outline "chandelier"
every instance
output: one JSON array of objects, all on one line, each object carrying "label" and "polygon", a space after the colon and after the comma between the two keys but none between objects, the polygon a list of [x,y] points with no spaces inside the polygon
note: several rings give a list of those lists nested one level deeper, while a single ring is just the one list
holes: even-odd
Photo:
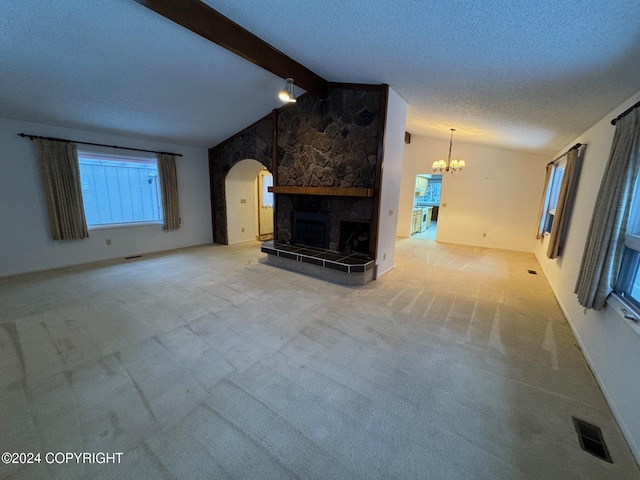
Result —
[{"label": "chandelier", "polygon": [[452,127],[451,132],[449,151],[447,160],[435,160],[432,166],[434,172],[442,174],[446,172],[453,173],[457,173],[461,171],[466,165],[465,160],[459,159],[451,159],[452,143],[453,132],[456,130]]}]

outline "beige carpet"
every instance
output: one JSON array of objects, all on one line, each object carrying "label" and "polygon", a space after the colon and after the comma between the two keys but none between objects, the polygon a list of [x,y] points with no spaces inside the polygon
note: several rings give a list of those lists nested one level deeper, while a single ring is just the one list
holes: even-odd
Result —
[{"label": "beige carpet", "polygon": [[[193,248],[136,259],[0,279],[0,451],[42,453],[41,464],[0,465],[0,478],[56,479],[290,479],[640,479],[637,467],[543,275],[526,272],[540,269],[532,254],[440,245],[415,238],[398,241],[396,270],[364,287],[344,287],[266,265],[258,243]],[[602,428],[614,463],[610,464],[580,450],[571,416],[592,422]],[[120,464],[46,463],[46,452],[122,452]]]}]

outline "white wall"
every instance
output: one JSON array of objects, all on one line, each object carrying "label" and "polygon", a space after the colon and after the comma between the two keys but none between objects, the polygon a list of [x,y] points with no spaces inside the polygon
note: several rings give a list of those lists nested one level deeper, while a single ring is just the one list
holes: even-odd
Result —
[{"label": "white wall", "polygon": [[252,159],[245,159],[234,165],[227,175],[225,182],[225,190],[227,214],[227,224],[228,244],[232,244],[246,241],[255,240],[258,233],[257,228],[257,189],[256,182],[259,172],[265,168],[260,162]]},{"label": "white wall", "polygon": [[[466,168],[458,174],[443,173],[442,192],[436,234],[436,241],[532,252],[535,246],[534,233],[540,198],[544,185],[544,170],[539,167],[550,159],[545,156],[465,143],[457,141],[454,133],[452,157],[466,159]],[[446,158],[449,147],[449,140],[412,135],[410,144],[406,145],[401,188],[397,236],[410,237],[411,217],[414,196],[415,176],[421,173],[433,173],[431,167],[434,160]]]},{"label": "white wall", "polygon": [[[0,226],[0,277],[14,274],[79,264],[99,260],[122,257],[212,242],[207,149],[181,146],[41,124],[18,121],[0,118]],[[33,142],[17,136],[21,132],[37,135],[71,139],[75,140],[181,153],[183,157],[177,157],[180,210],[182,223],[178,231],[164,232],[161,225],[91,230],[89,238],[81,240],[55,241],[50,239],[49,226]],[[106,238],[111,240],[111,246],[106,246]]]},{"label": "white wall", "polygon": [[384,142],[379,219],[379,232],[377,248],[377,259],[376,278],[379,278],[394,267],[395,248],[400,188],[402,175],[407,104],[396,92],[389,88]]},{"label": "white wall", "polygon": [[580,178],[563,254],[553,261],[546,258],[547,238],[537,242],[535,254],[582,348],[584,354],[621,427],[636,458],[640,462],[640,373],[640,328],[631,326],[608,305],[603,311],[585,310],[578,304],[574,289],[586,238],[600,184],[608,159],[615,127],[611,126],[610,121],[640,99],[640,91],[636,95],[607,115],[598,123],[565,146],[558,154],[562,153],[578,142],[586,144]]}]

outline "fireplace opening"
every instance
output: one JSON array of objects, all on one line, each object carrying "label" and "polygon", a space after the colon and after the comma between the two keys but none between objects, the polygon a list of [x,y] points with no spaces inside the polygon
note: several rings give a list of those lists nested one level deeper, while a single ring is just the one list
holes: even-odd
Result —
[{"label": "fireplace opening", "polygon": [[296,244],[328,249],[330,242],[331,217],[328,215],[313,213],[302,212],[292,211],[291,236],[291,243]]},{"label": "fireplace opening", "polygon": [[358,221],[340,220],[339,243],[339,251],[359,255],[370,258],[370,222]]}]

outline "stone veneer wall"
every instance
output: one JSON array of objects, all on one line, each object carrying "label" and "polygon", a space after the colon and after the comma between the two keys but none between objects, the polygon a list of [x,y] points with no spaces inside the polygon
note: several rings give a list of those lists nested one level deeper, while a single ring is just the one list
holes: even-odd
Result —
[{"label": "stone veneer wall", "polygon": [[333,250],[338,250],[339,223],[341,219],[348,220],[370,222],[373,217],[373,198],[324,196],[312,195],[288,195],[278,194],[277,223],[277,240],[285,242],[291,240],[291,211],[318,213],[330,215],[331,221],[330,241],[329,248]]},{"label": "stone veneer wall", "polygon": [[[259,124],[209,151],[214,227],[213,237],[215,243],[228,244],[225,193],[225,178],[230,169],[242,159],[255,159],[272,171],[277,186],[374,188],[380,159],[379,144],[382,93],[382,88],[345,88],[331,87],[325,100],[307,94],[294,105],[289,105],[278,113],[277,128],[277,173],[272,170],[272,117],[267,117]],[[369,222],[373,221],[375,197],[350,197],[276,194],[276,241],[289,241],[291,237],[291,214],[293,210],[331,215],[330,249],[337,249],[340,218]]]},{"label": "stone veneer wall", "polygon": [[[374,188],[379,157],[378,150],[382,95],[380,90],[347,88],[330,88],[326,99],[310,96],[299,101],[295,108],[287,109],[278,115],[277,136],[278,159],[277,172],[277,186],[322,187],[349,187]],[[297,211],[327,214],[331,215],[330,249],[337,249],[339,223],[340,219],[348,219],[372,222],[374,213],[374,198],[277,194],[276,238],[280,241],[289,241],[291,237],[291,211]]]},{"label": "stone veneer wall", "polygon": [[263,164],[269,171],[273,173],[272,156],[272,117],[266,117],[264,120],[240,135],[216,147],[209,150],[209,159],[212,195],[212,210],[214,228],[213,235],[213,242],[221,244],[228,244],[226,203],[225,184],[226,176],[233,166],[240,161],[247,159],[254,159]]}]

